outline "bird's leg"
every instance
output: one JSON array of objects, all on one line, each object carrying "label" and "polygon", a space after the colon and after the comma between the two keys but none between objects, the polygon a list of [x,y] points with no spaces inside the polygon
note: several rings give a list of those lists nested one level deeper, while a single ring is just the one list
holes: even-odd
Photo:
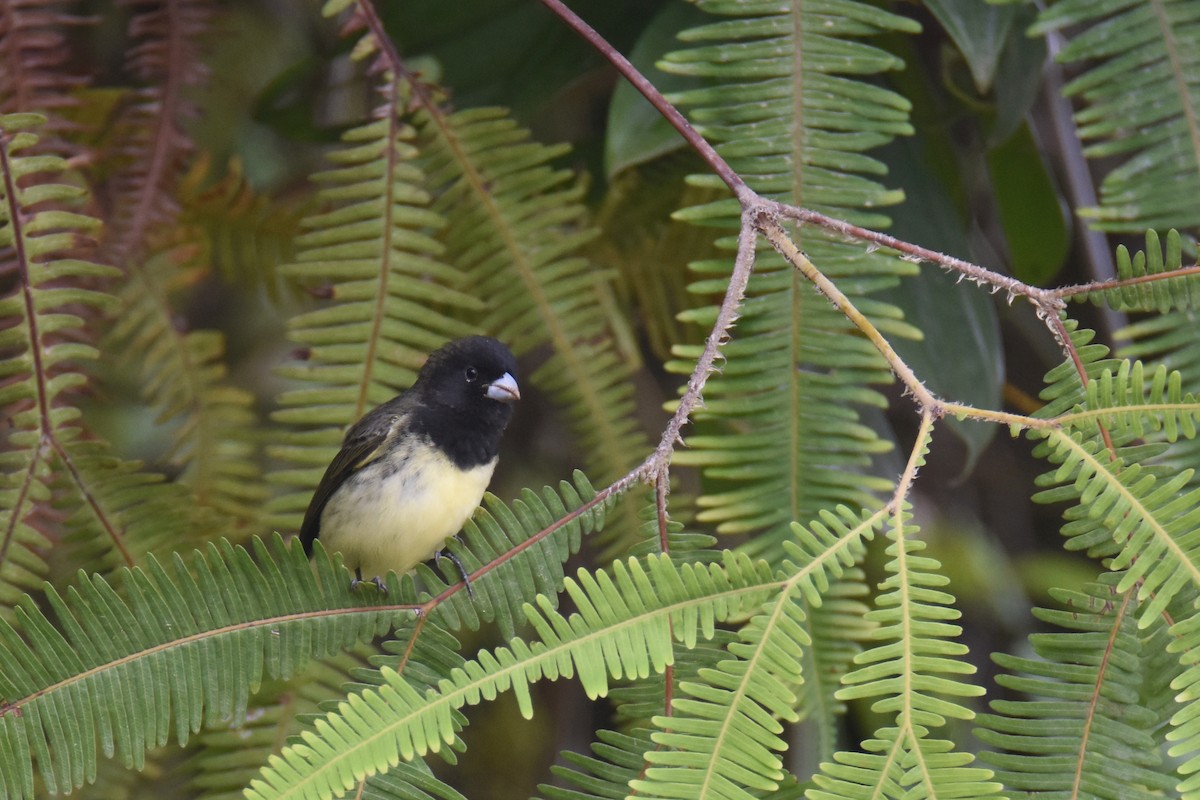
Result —
[{"label": "bird's leg", "polygon": [[453,552],[443,548],[436,551],[434,557],[436,566],[444,556],[454,564],[458,571],[466,588],[469,598],[474,600],[475,596],[469,575],[461,561]]},{"label": "bird's leg", "polygon": [[380,576],[375,576],[369,581],[365,581],[362,576],[361,567],[355,567],[355,577],[351,582],[351,590],[354,591],[364,583],[372,583],[381,593],[386,595],[388,591],[387,587],[383,580]]}]

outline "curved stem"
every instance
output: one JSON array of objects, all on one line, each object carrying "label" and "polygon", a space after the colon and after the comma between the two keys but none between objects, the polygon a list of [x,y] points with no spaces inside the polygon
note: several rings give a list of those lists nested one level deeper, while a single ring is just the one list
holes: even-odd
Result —
[{"label": "curved stem", "polygon": [[714,147],[697,132],[679,110],[667,100],[655,86],[623,55],[589,25],[559,0],[539,0],[610,62],[654,107],[680,134],[730,189],[744,206],[756,195],[745,182],[717,152]]}]

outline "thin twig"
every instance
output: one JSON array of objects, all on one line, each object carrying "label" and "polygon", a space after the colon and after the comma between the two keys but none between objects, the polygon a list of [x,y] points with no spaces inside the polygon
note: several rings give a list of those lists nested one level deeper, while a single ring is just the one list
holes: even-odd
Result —
[{"label": "thin twig", "polygon": [[930,410],[938,418],[943,412],[941,401],[925,388],[912,370],[898,355],[887,340],[832,281],[820,272],[796,245],[773,217],[762,213],[756,221],[759,229],[778,252],[810,281],[819,292],[823,295],[862,332],[884,358],[922,410]]},{"label": "thin twig", "polygon": [[720,351],[737,319],[754,266],[757,235],[752,219],[752,210],[743,213],[737,251],[729,284],[703,351],[697,361],[684,393],[654,452],[635,472],[640,473],[643,480],[649,480],[668,468],[676,443],[682,443],[680,432],[696,408],[702,404],[702,393],[709,377],[716,370],[715,363]]},{"label": "thin twig", "polygon": [[726,184],[744,206],[755,195],[745,182],[703,137],[694,129],[690,123],[632,63],[589,25],[559,0],[540,0],[544,5],[561,19],[610,62],[654,107],[679,133],[710,167]]},{"label": "thin twig", "polygon": [[957,272],[967,279],[979,284],[989,286],[998,291],[1002,290],[1013,296],[1024,296],[1040,308],[1047,310],[1059,310],[1064,303],[1053,291],[1039,288],[973,263],[926,248],[906,241],[810,210],[771,200],[763,200],[763,206],[779,216],[814,225],[849,238],[863,241],[898,252],[911,261],[932,263],[948,271]]},{"label": "thin twig", "polygon": [[656,511],[657,525],[660,547],[660,551],[664,554],[670,554],[669,535],[669,526],[668,499],[670,480],[668,472],[664,469],[655,480],[656,496]]},{"label": "thin twig", "polygon": [[1150,274],[1121,279],[1116,279],[1085,284],[1074,285],[1051,290],[1056,296],[1065,299],[1082,294],[1104,291],[1159,281],[1186,277],[1200,274],[1200,265],[1183,267],[1166,272]]}]

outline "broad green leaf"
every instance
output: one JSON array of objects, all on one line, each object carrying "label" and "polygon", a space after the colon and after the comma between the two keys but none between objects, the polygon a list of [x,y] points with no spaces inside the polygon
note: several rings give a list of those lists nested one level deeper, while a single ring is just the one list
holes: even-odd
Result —
[{"label": "broad green leaf", "polygon": [[[894,348],[931,390],[943,398],[983,408],[999,407],[1005,375],[998,320],[990,297],[972,285],[964,284],[933,266],[925,264],[918,279],[905,280],[889,296],[905,312],[905,318],[924,332],[922,340],[893,339]],[[905,190],[906,202],[892,210],[895,235],[948,254],[972,257],[965,223],[952,198],[952,191],[936,176],[955,173],[931,167],[929,161],[950,154],[934,149],[923,136],[897,143],[885,150],[891,175]],[[968,474],[997,431],[994,425],[948,419],[949,429],[964,442],[967,452],[962,474]]]},{"label": "broad green leaf", "polygon": [[[609,109],[605,139],[605,170],[610,180],[622,171],[682,148],[686,145],[679,134],[645,98],[627,81],[621,79],[616,86]],[[655,63],[666,53],[678,47],[677,32],[705,21],[706,16],[692,5],[684,3],[673,3],[665,7],[644,30],[629,55],[630,62],[652,80],[660,91],[667,93],[696,85],[696,80],[661,72],[655,68]]]},{"label": "broad green leaf", "polygon": [[988,167],[1001,224],[1008,246],[1012,274],[1024,282],[1037,286],[1045,286],[1053,279],[1064,263],[1071,243],[1071,225],[1066,205],[1028,126],[1021,126],[1013,136],[987,153]]},{"label": "broad green leaf", "polygon": [[982,95],[990,91],[997,67],[1016,14],[1016,8],[994,6],[980,0],[926,0],[925,5],[934,15],[953,40],[968,63],[976,86]]}]

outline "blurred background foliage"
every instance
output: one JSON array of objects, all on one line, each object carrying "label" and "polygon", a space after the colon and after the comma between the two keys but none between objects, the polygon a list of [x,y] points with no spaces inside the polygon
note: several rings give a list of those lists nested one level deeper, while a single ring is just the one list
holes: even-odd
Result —
[{"label": "blurred background foliage", "polygon": [[[353,42],[310,1],[239,0],[206,6],[197,25],[180,134],[162,190],[151,199],[171,222],[124,242],[122,175],[146,156],[136,148],[114,153],[124,111],[155,83],[154,64],[138,66],[128,20],[154,3],[63,2],[55,7],[91,24],[63,25],[59,71],[87,78],[54,88],[77,102],[40,104],[0,92],[0,110],[42,110],[62,123],[50,143],[76,160],[94,191],[92,212],[109,222],[98,260],[121,262],[135,248],[172,264],[152,291],[169,303],[176,333],[220,332],[222,344],[195,340],[193,369],[219,371],[229,391],[211,399],[244,434],[217,500],[224,535],[240,538],[268,529],[261,510],[274,490],[260,480],[271,469],[277,397],[301,384],[277,370],[298,352],[287,336],[287,320],[321,306],[323,286],[280,268],[295,261],[302,217],[320,209],[311,176],[327,167],[323,155],[378,102],[369,80],[349,56]],[[1122,163],[1119,148],[1105,148],[1098,118],[1079,136],[1067,94],[1099,106],[1095,86],[1073,84],[1094,52],[1065,50],[1083,22],[1062,31],[1061,17],[1028,4],[940,0],[877,0],[875,4],[919,24],[919,32],[890,32],[871,41],[905,66],[863,78],[910,101],[911,132],[872,152],[887,168],[880,180],[904,198],[886,210],[893,235],[1044,286],[1110,278],[1115,244],[1141,245],[1142,218],[1116,221],[1112,198],[1128,188],[1104,180]],[[680,314],[690,307],[688,264],[717,256],[710,230],[671,219],[675,211],[721,198],[722,192],[688,179],[704,166],[605,61],[536,1],[517,0],[398,0],[376,4],[387,31],[411,70],[442,86],[453,109],[504,105],[537,142],[570,144],[552,163],[574,173],[595,234],[582,248],[591,264],[614,275],[606,311],[614,346],[630,369],[639,438],[648,443],[661,427],[681,379],[666,369],[674,345],[700,341],[706,329]],[[1095,577],[1095,564],[1061,549],[1059,509],[1031,503],[1038,468],[1025,442],[998,435],[996,425],[948,421],[954,436],[938,440],[916,490],[917,518],[955,587],[971,652],[984,672],[994,669],[984,654],[1010,650],[1037,626],[1029,608],[1051,603],[1050,587],[1077,588]],[[925,336],[895,339],[897,350],[934,392],[975,406],[1033,413],[1044,375],[1062,356],[1029,308],[925,267],[921,280],[903,280],[881,291]],[[588,702],[570,681],[534,686],[544,712],[524,723],[508,698],[475,710],[465,737],[469,747],[446,778],[466,796],[501,799],[531,796],[562,748],[585,752],[594,729],[610,724],[608,705]],[[137,366],[155,368],[155,340],[128,317],[115,320],[84,404],[89,425],[123,457],[143,461],[170,477],[194,483],[170,396],[147,400]],[[678,32],[706,21],[704,12],[681,0],[575,0],[569,5],[669,94],[703,88],[707,78],[661,71],[664,56],[681,48]],[[591,458],[560,404],[525,385],[492,491],[502,497],[559,479]],[[149,753],[150,768],[137,775],[109,768],[88,797],[233,796],[247,775],[212,788],[188,778],[192,755],[169,748]],[[917,421],[893,385],[886,410],[863,410],[862,417],[884,440],[910,443]],[[265,690],[309,709],[336,692],[336,670]],[[1083,322],[1111,338],[1129,321],[1119,312],[1084,308]],[[704,486],[698,472],[679,470],[675,511]],[[901,467],[894,452],[877,455],[869,472],[892,480]],[[1190,236],[1200,224],[1200,205],[1164,221]],[[547,347],[530,347],[522,355],[522,372],[532,374],[549,359]],[[876,728],[866,709],[855,707],[846,724],[855,733]],[[79,561],[59,554],[52,576],[70,575]],[[9,49],[28,33],[0,28]],[[23,3],[0,0],[0,14],[15,14]],[[882,556],[874,553],[865,570],[879,576]],[[605,548],[584,546],[583,563]],[[7,295],[13,278],[0,274],[0,290]],[[188,379],[166,369],[167,382]]]}]

